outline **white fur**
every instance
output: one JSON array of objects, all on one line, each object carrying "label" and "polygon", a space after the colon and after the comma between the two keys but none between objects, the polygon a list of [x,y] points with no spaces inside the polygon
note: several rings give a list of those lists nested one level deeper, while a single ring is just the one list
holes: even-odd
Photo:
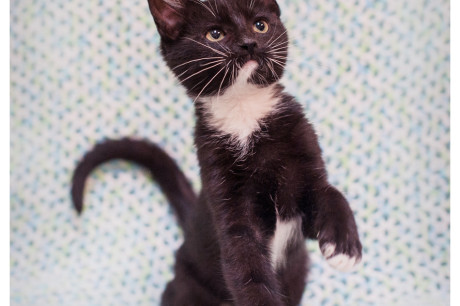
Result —
[{"label": "white fur", "polygon": [[276,228],[275,233],[272,239],[271,244],[271,256],[272,266],[276,269],[283,266],[285,264],[286,256],[286,248],[289,242],[301,241],[302,237],[301,226],[301,221],[300,217],[295,218],[288,221],[281,221],[279,217],[277,217]]},{"label": "white fur", "polygon": [[326,243],[322,249],[323,256],[326,258],[328,258],[333,255],[333,254],[335,250],[335,245],[330,243]]},{"label": "white fur", "polygon": [[348,272],[352,270],[360,261],[357,257],[351,257],[343,253],[332,256],[335,252],[336,244],[328,243],[323,246],[321,250],[329,265],[335,269],[344,272]]},{"label": "white fur", "polygon": [[241,68],[234,84],[221,95],[199,98],[203,103],[207,115],[207,123],[211,126],[224,134],[230,134],[241,146],[245,147],[249,136],[260,128],[260,124],[261,120],[274,110],[276,105],[280,100],[274,97],[274,85],[262,88],[248,83],[248,79],[259,65],[255,61],[250,61]]}]

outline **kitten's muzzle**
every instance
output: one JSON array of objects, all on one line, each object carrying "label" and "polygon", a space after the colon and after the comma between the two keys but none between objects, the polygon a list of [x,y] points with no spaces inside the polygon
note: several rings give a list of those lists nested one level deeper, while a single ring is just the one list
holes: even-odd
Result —
[{"label": "kitten's muzzle", "polygon": [[254,51],[256,47],[257,49],[257,43],[255,42],[247,42],[249,43],[245,43],[241,45],[240,44],[241,49],[245,50],[246,51],[252,56],[254,55]]}]

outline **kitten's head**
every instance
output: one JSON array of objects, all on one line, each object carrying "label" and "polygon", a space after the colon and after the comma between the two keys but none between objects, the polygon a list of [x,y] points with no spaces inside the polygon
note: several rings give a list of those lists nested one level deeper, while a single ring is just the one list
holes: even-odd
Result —
[{"label": "kitten's head", "polygon": [[287,56],[288,40],[286,30],[280,19],[280,9],[275,0],[149,0],[149,6],[161,37],[161,51],[167,64],[192,96],[207,96],[222,93],[234,83],[242,67],[257,66],[248,81],[259,86],[267,86],[277,81],[283,74]]}]

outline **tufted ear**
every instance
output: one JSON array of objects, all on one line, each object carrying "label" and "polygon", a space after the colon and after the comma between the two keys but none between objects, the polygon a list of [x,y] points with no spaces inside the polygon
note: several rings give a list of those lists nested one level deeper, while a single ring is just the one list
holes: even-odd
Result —
[{"label": "tufted ear", "polygon": [[176,39],[180,33],[182,26],[184,22],[184,18],[182,12],[184,8],[183,4],[183,0],[148,0],[150,10],[156,24],[159,32],[162,38],[170,40]]}]

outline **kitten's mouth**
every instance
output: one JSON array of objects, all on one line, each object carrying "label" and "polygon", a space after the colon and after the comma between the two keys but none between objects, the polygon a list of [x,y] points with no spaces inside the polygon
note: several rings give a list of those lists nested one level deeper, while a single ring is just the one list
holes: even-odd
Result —
[{"label": "kitten's mouth", "polygon": [[230,86],[236,83],[245,84],[249,83],[256,86],[260,87],[264,87],[269,85],[279,80],[279,78],[282,74],[282,71],[278,71],[277,68],[282,64],[279,60],[271,59],[263,55],[248,56],[236,58],[234,64],[237,69],[238,73],[238,78],[235,80],[230,82]]}]

